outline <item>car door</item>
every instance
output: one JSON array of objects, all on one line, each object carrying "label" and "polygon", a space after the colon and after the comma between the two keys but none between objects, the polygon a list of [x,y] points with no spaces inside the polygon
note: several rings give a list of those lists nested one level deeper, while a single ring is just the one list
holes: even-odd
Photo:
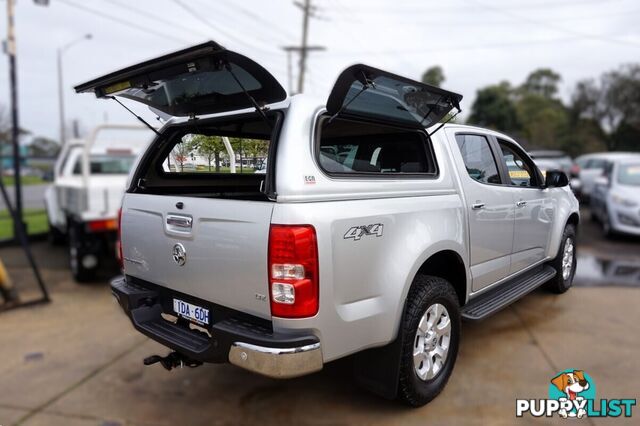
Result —
[{"label": "car door", "polygon": [[555,200],[550,194],[551,189],[545,189],[543,177],[533,161],[519,146],[505,139],[498,138],[497,142],[501,155],[501,167],[503,171],[504,180],[507,184],[508,189],[512,192],[515,206],[514,223],[514,233],[510,273],[514,274],[544,259],[546,254],[556,209]]},{"label": "car door", "polygon": [[449,140],[455,141],[458,149],[454,156],[458,169],[466,172],[459,173],[466,203],[469,228],[469,243],[471,272],[473,281],[472,288],[475,292],[508,276],[510,272],[510,264],[514,227],[514,204],[513,193],[509,187],[503,184],[503,180],[498,163],[498,153],[492,144],[490,136],[479,133],[460,132],[453,129],[446,129]]}]

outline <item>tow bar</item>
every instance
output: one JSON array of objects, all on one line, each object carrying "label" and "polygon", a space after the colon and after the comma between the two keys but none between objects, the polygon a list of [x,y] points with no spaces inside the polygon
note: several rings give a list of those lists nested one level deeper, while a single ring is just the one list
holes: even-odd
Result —
[{"label": "tow bar", "polygon": [[203,365],[201,361],[194,360],[187,357],[175,351],[164,357],[157,355],[149,356],[143,360],[143,364],[147,366],[155,364],[159,362],[165,369],[169,371],[173,369],[178,367],[182,368],[185,367],[194,368]]}]

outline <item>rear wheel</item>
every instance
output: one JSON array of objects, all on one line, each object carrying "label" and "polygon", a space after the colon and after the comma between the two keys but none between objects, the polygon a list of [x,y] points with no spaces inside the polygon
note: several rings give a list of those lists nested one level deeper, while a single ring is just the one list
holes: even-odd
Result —
[{"label": "rear wheel", "polygon": [[573,278],[575,274],[576,264],[576,236],[575,227],[570,224],[565,227],[563,234],[562,241],[557,256],[550,264],[556,271],[556,276],[546,286],[553,292],[559,294],[565,293],[572,285]]},{"label": "rear wheel", "polygon": [[436,397],[442,390],[450,377],[457,357],[460,335],[460,312],[458,298],[451,284],[442,278],[420,275],[415,279],[408,297],[401,326],[402,346],[398,397],[407,404],[416,407],[424,405]]},{"label": "rear wheel", "polygon": [[87,251],[83,244],[79,230],[76,224],[69,224],[69,255],[70,269],[75,280],[80,283],[84,283],[92,281],[95,277],[99,266],[99,258],[97,254]]}]

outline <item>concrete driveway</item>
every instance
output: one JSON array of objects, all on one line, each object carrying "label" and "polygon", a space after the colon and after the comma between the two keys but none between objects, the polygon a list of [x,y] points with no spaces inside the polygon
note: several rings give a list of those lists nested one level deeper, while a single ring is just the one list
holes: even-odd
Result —
[{"label": "concrete driveway", "polygon": [[[640,338],[640,285],[612,286],[605,280],[583,287],[580,282],[566,294],[558,297],[539,290],[482,323],[465,323],[458,362],[448,386],[438,398],[423,408],[411,409],[366,393],[353,384],[350,359],[328,364],[321,373],[282,382],[257,376],[230,365],[208,365],[194,369],[166,371],[159,366],[144,367],[141,359],[152,354],[166,354],[166,349],[136,333],[111,297],[105,282],[78,287],[65,269],[63,250],[51,250],[43,245],[36,247],[37,256],[45,266],[42,270],[53,291],[53,304],[0,313],[0,425],[93,425],[328,424],[526,424],[567,423],[563,420],[514,416],[516,398],[546,398],[550,379],[561,370],[572,368],[585,370],[597,383],[597,398],[638,398],[640,394]],[[583,253],[596,259],[606,258],[625,259],[629,264],[640,265],[640,241],[603,242],[593,224],[586,224]],[[0,253],[14,277],[20,277],[22,288],[30,288],[33,280],[16,250],[3,249]],[[614,420],[629,424],[638,424],[640,409],[634,407],[634,418]],[[586,424],[600,424],[615,421],[591,418],[581,421]]]}]

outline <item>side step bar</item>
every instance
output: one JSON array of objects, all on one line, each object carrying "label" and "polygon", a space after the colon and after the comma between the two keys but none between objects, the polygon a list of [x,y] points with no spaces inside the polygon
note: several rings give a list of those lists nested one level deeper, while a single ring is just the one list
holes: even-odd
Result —
[{"label": "side step bar", "polygon": [[462,318],[466,320],[473,321],[481,320],[493,314],[519,299],[553,278],[556,274],[556,270],[546,265],[527,272],[507,282],[500,285],[486,293],[482,294],[471,300],[468,304],[463,307],[461,314]]}]

